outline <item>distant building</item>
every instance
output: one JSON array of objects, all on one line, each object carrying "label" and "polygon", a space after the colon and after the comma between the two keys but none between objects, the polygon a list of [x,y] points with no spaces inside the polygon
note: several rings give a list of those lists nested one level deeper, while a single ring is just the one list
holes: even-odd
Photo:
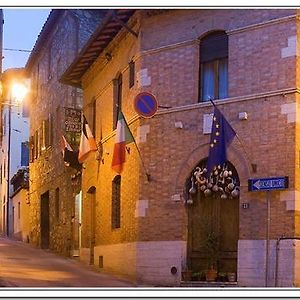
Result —
[{"label": "distant building", "polygon": [[[91,153],[84,165],[82,179],[82,217],[80,259],[92,263],[101,269],[154,285],[181,285],[181,273],[187,269],[200,275],[212,267],[228,279],[236,280],[239,286],[300,286],[299,259],[300,250],[299,233],[299,178],[300,174],[299,163],[300,148],[299,135],[299,52],[297,47],[299,40],[298,23],[299,11],[295,9],[262,9],[258,10],[236,9],[211,9],[123,10],[108,11],[106,18],[62,77],[63,82],[82,88],[84,96],[84,112],[98,142],[102,145],[102,158]],[[228,149],[228,164],[213,172],[208,182],[204,171],[209,150],[217,141],[210,141],[213,107],[208,99],[213,99],[238,134],[239,140],[235,139]],[[117,114],[121,108],[138,145],[146,170],[150,175],[150,181],[146,175],[135,145],[127,144],[125,168],[120,175],[111,170]],[[248,179],[289,176],[289,189],[273,191],[268,207],[265,192],[248,192]],[[150,92],[158,98],[159,109],[155,116],[149,119],[140,117],[134,107],[135,96],[141,92]],[[289,237],[278,242],[281,236]]]},{"label": "distant building", "polygon": [[13,192],[11,196],[12,208],[12,216],[13,232],[11,236],[14,238],[28,243],[29,241],[30,222],[29,217],[29,211],[30,207],[29,194],[28,192],[29,188],[29,172],[28,167],[23,169],[18,170],[16,174],[12,177],[11,182],[13,186]]},{"label": "distant building", "polygon": [[3,26],[4,22],[3,9],[0,9],[0,56],[1,54],[0,59],[1,57],[0,62],[0,73],[2,73],[2,67],[3,51],[2,53],[3,49]]},{"label": "distant building", "polygon": [[73,236],[74,226],[79,226],[79,221],[75,219],[76,212],[79,208],[81,185],[80,171],[65,166],[62,155],[61,142],[63,134],[74,150],[78,147],[81,130],[82,93],[79,89],[63,85],[57,81],[64,71],[71,63],[95,29],[104,14],[103,10],[84,9],[80,10],[74,9],[53,9],[50,14],[40,33],[35,45],[26,65],[26,70],[31,80],[30,111],[30,163],[29,167],[30,173],[30,227],[29,242],[42,248],[48,248],[67,256],[76,255],[78,251],[78,236]]},{"label": "distant building", "polygon": [[2,73],[1,80],[3,91],[1,99],[1,116],[0,139],[0,196],[2,207],[0,214],[1,233],[12,237],[13,231],[13,217],[11,197],[14,188],[10,182],[12,178],[18,170],[28,167],[28,158],[29,150],[28,146],[29,130],[29,122],[28,107],[26,102],[17,102],[21,99],[15,99],[11,88],[13,83],[18,82],[27,86],[28,82],[24,69],[8,69]]}]

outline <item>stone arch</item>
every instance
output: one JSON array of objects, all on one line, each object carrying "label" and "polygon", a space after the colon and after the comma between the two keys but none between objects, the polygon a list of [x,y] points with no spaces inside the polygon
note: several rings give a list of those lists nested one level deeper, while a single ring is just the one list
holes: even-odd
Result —
[{"label": "stone arch", "polygon": [[90,186],[88,190],[87,189],[87,193],[92,194],[94,194],[96,191],[96,187],[94,186]]},{"label": "stone arch", "polygon": [[210,35],[218,32],[222,32],[228,35],[225,29],[223,28],[216,28],[209,30],[201,34],[198,38],[199,42],[203,39]]},{"label": "stone arch", "polygon": [[[179,194],[184,195],[185,184],[187,179],[190,175],[192,171],[197,165],[200,161],[206,158],[208,154],[208,143],[204,143],[199,146],[193,150],[180,166],[179,171],[176,177],[175,182],[173,194]],[[246,186],[251,174],[250,163],[246,158],[244,154],[239,147],[232,144],[229,147],[227,152],[228,156],[228,160],[232,163],[236,170],[239,176],[240,184],[242,186]]]}]

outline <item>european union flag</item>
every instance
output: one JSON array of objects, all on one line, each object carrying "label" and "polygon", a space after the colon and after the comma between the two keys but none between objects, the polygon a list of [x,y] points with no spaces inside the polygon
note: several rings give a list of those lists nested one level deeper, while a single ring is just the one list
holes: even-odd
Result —
[{"label": "european union flag", "polygon": [[215,105],[214,108],[214,113],[212,125],[212,129],[210,143],[208,160],[207,165],[207,175],[209,176],[215,167],[219,165],[222,166],[227,160],[227,147],[229,146],[236,134],[234,130],[219,110]]}]

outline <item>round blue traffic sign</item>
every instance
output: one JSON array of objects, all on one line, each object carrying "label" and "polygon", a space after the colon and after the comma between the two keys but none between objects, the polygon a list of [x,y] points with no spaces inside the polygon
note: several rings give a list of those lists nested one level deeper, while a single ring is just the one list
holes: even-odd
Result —
[{"label": "round blue traffic sign", "polygon": [[158,108],[158,104],[157,100],[154,95],[150,94],[152,93],[142,92],[137,95],[134,100],[134,107],[136,112],[141,116],[145,118],[150,118],[156,114]]}]

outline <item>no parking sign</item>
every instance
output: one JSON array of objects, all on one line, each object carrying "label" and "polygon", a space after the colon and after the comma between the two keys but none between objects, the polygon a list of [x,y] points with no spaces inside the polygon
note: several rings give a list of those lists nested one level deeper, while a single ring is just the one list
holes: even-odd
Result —
[{"label": "no parking sign", "polygon": [[156,98],[155,97],[155,96],[150,93],[146,92],[142,92],[137,95],[134,100],[134,107],[136,112],[141,116],[145,118],[150,118],[154,116],[157,111],[158,107],[158,103]]}]

